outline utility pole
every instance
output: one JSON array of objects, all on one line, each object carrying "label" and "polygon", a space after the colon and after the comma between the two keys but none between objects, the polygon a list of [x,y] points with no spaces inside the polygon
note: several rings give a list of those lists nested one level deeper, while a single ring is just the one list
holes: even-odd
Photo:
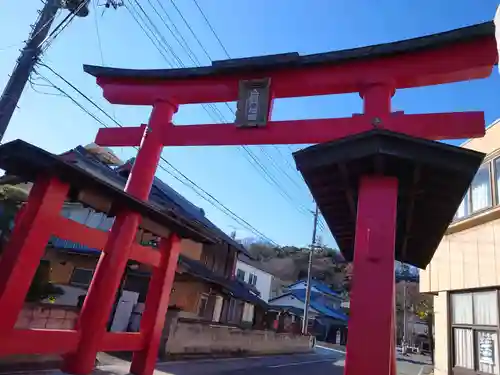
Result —
[{"label": "utility pole", "polygon": [[22,51],[20,56],[17,61],[16,65],[0,98],[0,142],[1,142],[27,82],[42,52],[42,45],[48,34],[57,13],[60,8],[65,8],[79,16],[84,17],[88,14],[87,4],[89,0],[46,0],[43,9],[39,12],[39,16]]},{"label": "utility pole", "polygon": [[401,346],[401,351],[403,355],[407,354],[408,347],[409,341],[408,343],[408,338],[407,315],[407,279],[409,272],[407,264],[403,263],[402,265],[404,278],[403,281],[403,338]]},{"label": "utility pole", "polygon": [[303,317],[302,332],[303,334],[307,334],[308,330],[308,314],[310,302],[311,289],[312,273],[313,253],[316,246],[316,236],[318,220],[319,210],[317,205],[314,213],[314,217],[313,232],[310,252],[309,253],[308,272],[307,276],[306,295],[306,299],[304,307]]}]

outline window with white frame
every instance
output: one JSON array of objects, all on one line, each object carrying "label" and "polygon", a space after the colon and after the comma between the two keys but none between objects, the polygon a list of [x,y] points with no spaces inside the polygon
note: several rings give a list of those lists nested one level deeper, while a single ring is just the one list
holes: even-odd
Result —
[{"label": "window with white frame", "polygon": [[500,158],[496,158],[494,162],[495,185],[496,185],[495,193],[496,197],[496,202],[499,202],[500,200]]},{"label": "window with white frame", "polygon": [[257,282],[257,275],[253,274],[250,274],[249,277],[249,284],[255,286]]},{"label": "window with white frame", "polygon": [[474,373],[499,374],[498,331],[498,290],[467,293],[457,293],[451,294],[450,300],[451,306],[451,333],[453,345],[453,369],[455,374],[466,373]]},{"label": "window with white frame", "polygon": [[466,217],[470,215],[470,198],[469,191],[467,191],[457,211],[455,219],[461,219]]},{"label": "window with white frame", "polygon": [[471,212],[477,212],[483,210],[492,206],[492,194],[490,172],[490,164],[486,164],[480,167],[471,185],[470,192]]}]

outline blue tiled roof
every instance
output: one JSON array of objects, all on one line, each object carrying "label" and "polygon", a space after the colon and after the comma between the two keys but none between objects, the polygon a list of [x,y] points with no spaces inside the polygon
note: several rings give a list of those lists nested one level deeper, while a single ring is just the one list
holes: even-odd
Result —
[{"label": "blue tiled roof", "polygon": [[[321,294],[317,292],[311,292],[310,307],[317,311],[321,314],[330,318],[338,320],[344,322],[348,322],[348,317],[343,313],[341,311],[329,308],[318,300],[321,296]],[[306,296],[305,297],[306,292],[305,289],[301,289],[297,290],[292,290],[289,292],[275,298],[269,301],[275,300],[281,298],[285,296],[293,296],[305,304]]]},{"label": "blue tiled roof", "polygon": [[100,250],[94,249],[84,245],[68,240],[63,239],[56,237],[52,237],[49,241],[49,243],[52,247],[65,250],[71,252],[71,251],[84,254],[98,255],[102,252]]},{"label": "blue tiled roof", "polygon": [[[338,298],[342,298],[339,294],[335,292],[322,282],[313,279],[312,281],[311,279],[311,286],[315,288],[323,293],[328,294],[332,296]],[[306,280],[300,280],[288,286],[288,288],[290,288],[299,284],[303,282],[305,288],[306,284]]]},{"label": "blue tiled roof", "polygon": [[[322,314],[329,317],[339,320],[343,321],[347,321],[348,317],[344,314],[338,310],[332,309],[326,306],[318,300],[321,296],[321,294],[317,292],[311,292],[310,302],[310,306]],[[292,290],[290,293],[295,297],[305,303],[306,296],[306,292],[304,288],[300,290]]]}]

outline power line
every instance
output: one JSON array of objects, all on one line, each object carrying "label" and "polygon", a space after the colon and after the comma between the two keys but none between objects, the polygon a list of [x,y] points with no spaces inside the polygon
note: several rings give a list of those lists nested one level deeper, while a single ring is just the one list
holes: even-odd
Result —
[{"label": "power line", "polygon": [[[200,12],[206,23],[227,57],[228,59],[232,58],[227,49],[215,30],[215,29],[199,4],[197,0],[193,0],[193,1]],[[286,177],[292,181],[292,183],[300,189],[299,185],[283,170],[277,168],[278,172],[283,173]],[[272,164],[277,165],[276,164],[272,157],[268,153],[267,155],[270,160]],[[230,107],[228,103],[225,103],[228,109],[234,114],[234,110]],[[242,146],[248,154],[250,151],[247,146]],[[299,213],[301,210],[310,211],[299,205]],[[283,191],[281,185],[276,183],[278,189]],[[279,148],[275,146],[277,145],[272,145],[273,148],[279,152]],[[287,196],[290,195],[286,192],[283,193]],[[295,169],[288,163],[292,170]],[[210,59],[210,56],[207,51],[207,53]],[[262,152],[264,150],[261,146]],[[183,20],[187,23],[185,19]],[[170,1],[173,3],[173,0]],[[176,7],[179,13],[178,8]]]},{"label": "power line", "polygon": [[211,23],[208,19],[204,12],[198,3],[198,1],[197,0],[193,0],[196,6],[202,15],[207,24],[211,30],[213,34],[216,38],[219,44],[222,48],[227,56],[230,58],[230,55],[228,51],[222,42]]},{"label": "power line", "polygon": [[42,52],[47,50],[47,49],[53,42],[77,16],[79,12],[87,6],[90,0],[82,0],[75,10],[73,10],[66,15],[66,16],[49,34],[44,40],[41,45]]},{"label": "power line", "polygon": [[97,40],[100,54],[102,64],[104,64],[104,57],[102,45],[101,37],[100,33],[99,24],[97,16],[97,8],[96,1],[93,1],[94,18],[96,33]]},{"label": "power line", "polygon": [[[198,185],[198,184],[188,177],[162,156],[161,155],[161,160],[165,163],[186,180],[187,181],[182,180],[162,165],[159,163],[159,167],[180,182],[194,191],[199,196],[241,225],[243,225],[248,229],[262,238],[275,245],[279,245],[253,226],[247,221],[235,213],[214,196]],[[119,127],[124,127],[120,123],[80,90],[60,74],[50,67],[48,65],[40,63],[40,65],[46,68],[63,81]],[[69,99],[83,111],[104,127],[109,128],[109,125],[104,122],[95,115],[89,111],[65,91],[45,77],[37,72],[37,74],[54,88]],[[202,195],[200,191],[205,195],[207,196]],[[209,200],[206,196],[210,198]]]},{"label": "power line", "polygon": [[[248,146],[241,146],[245,153],[244,155],[253,167],[273,188],[277,189],[278,193],[300,213],[309,215],[308,210],[296,202],[277,180],[273,175],[252,151]],[[200,65],[200,62],[194,53],[189,47],[185,47],[187,44],[181,34],[182,40],[186,43],[182,43],[169,26],[153,4],[148,0],[149,4],[160,18],[181,47],[184,49],[188,56],[195,65]],[[214,114],[217,117],[216,122],[227,123],[227,119],[214,104],[203,105],[203,108],[212,119]],[[204,51],[208,58],[212,60],[210,54],[205,48],[188,22],[174,2],[170,1],[175,8],[188,28]],[[203,13],[205,20],[209,25],[212,31],[220,43],[223,44],[216,34],[214,29],[207,18]],[[291,177],[279,168],[275,168],[279,173],[283,173],[287,178]],[[160,2],[160,6],[167,17],[172,21],[165,9]],[[148,19],[150,23],[154,23],[146,14],[143,8],[141,7],[142,12]],[[233,109],[226,103],[225,104],[230,111],[234,115]],[[271,155],[267,154],[268,158],[275,164]],[[229,56],[227,49],[222,45],[225,52]],[[185,66],[180,60],[179,66],[183,67]],[[167,43],[165,38],[161,38]],[[170,51],[172,48],[168,45]],[[153,25],[157,31],[159,30]],[[211,113],[207,110],[211,109]],[[294,182],[292,178],[292,183]]]}]

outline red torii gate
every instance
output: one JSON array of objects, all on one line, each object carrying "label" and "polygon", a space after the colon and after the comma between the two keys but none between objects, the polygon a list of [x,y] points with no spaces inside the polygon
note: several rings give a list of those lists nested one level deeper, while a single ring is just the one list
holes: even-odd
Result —
[{"label": "red torii gate", "polygon": [[[425,114],[408,115],[391,111],[391,98],[397,89],[426,86],[488,77],[497,58],[493,24],[487,23],[431,36],[387,44],[303,57],[291,54],[214,62],[210,67],[144,71],[85,66],[85,71],[95,76],[107,100],[114,104],[137,105],[151,105],[153,109],[148,125],[116,129],[100,129],[95,142],[103,146],[141,146],[144,163],[141,172],[149,178],[155,171],[161,149],[165,146],[194,146],[322,143],[371,130],[375,127],[431,140],[483,137],[485,129],[484,114],[480,112]],[[355,273],[355,299],[365,303],[353,304],[351,324],[358,327],[350,333],[346,374],[351,375],[395,373],[394,315],[387,322],[387,312],[394,308],[394,283],[381,283],[379,294],[388,305],[370,312],[376,316],[371,320],[382,324],[368,325],[362,322],[363,310],[374,297],[370,288],[371,274],[382,271],[394,270],[394,255],[382,257],[378,264],[368,261],[367,242],[359,240],[356,244]],[[383,251],[394,253],[394,241],[397,189],[397,181],[375,178],[364,178],[359,188],[357,233],[371,233],[382,241]],[[347,93],[358,92],[363,99],[364,109],[363,114],[345,118],[269,121],[273,99],[292,97]],[[240,126],[217,124],[173,126],[172,117],[181,104],[223,102],[238,100],[237,122]],[[376,357],[363,348],[369,337],[377,337],[384,343],[391,343],[383,350],[386,355]],[[93,340],[92,332],[100,328],[90,320],[82,323],[87,334],[81,339],[81,349]],[[84,366],[80,361],[87,357],[84,352],[79,352],[73,362],[73,368]],[[373,202],[378,199],[389,204],[382,209]],[[377,220],[386,224],[381,228]]]},{"label": "red torii gate", "polygon": [[[427,139],[483,137],[485,125],[483,112],[450,113],[409,115],[391,111],[391,98],[397,89],[417,87],[488,77],[497,59],[493,25],[487,23],[445,33],[394,43],[303,57],[293,54],[215,62],[210,67],[143,71],[85,66],[85,71],[95,76],[110,103],[132,105],[151,105],[153,109],[148,125],[130,128],[100,129],[95,142],[103,146],[141,146],[126,191],[140,199],[146,201],[163,146],[283,144],[322,143],[378,128]],[[351,330],[345,374],[352,375],[395,373],[394,338],[394,279],[394,240],[397,188],[394,181],[376,177],[365,177],[359,188],[357,233],[370,233],[383,240],[378,251],[384,255],[372,263],[366,241],[356,241],[354,300],[364,302],[352,305]],[[105,251],[112,255],[101,259],[79,319],[76,350],[66,358],[64,370],[76,374],[86,374],[92,370],[96,353],[102,341],[112,299],[130,253],[138,220],[135,213],[124,213],[113,226]],[[273,98],[278,98],[347,93],[358,92],[364,101],[364,114],[342,119],[318,119],[294,121],[269,121]],[[239,127],[220,124],[173,126],[172,119],[180,104],[207,103],[239,100],[237,119]],[[164,313],[164,307],[155,309],[141,326],[150,342],[147,350],[135,353],[131,370],[135,374],[151,375],[156,359],[154,349],[160,338],[162,328],[157,315]],[[171,289],[173,262],[177,261],[172,255],[162,264],[163,272],[152,282],[157,300]],[[381,284],[378,296],[383,296],[380,308],[372,310],[371,326],[362,320],[366,307],[373,299],[371,274],[381,272],[385,275],[392,269]],[[376,356],[365,350],[365,342],[375,336],[387,345],[380,349],[384,355]],[[375,199],[390,203],[383,207],[374,203]],[[61,193],[57,202],[63,202]],[[165,277],[167,268],[171,276]],[[115,350],[121,344],[116,341]],[[5,299],[2,293],[0,303]]]}]

